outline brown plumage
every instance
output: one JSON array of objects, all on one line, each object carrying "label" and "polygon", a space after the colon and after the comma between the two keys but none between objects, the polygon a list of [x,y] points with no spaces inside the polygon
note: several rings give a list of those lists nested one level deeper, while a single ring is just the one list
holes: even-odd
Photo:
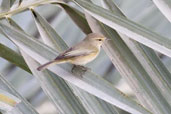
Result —
[{"label": "brown plumage", "polygon": [[102,35],[97,33],[91,33],[89,34],[88,34],[84,40],[74,46],[70,48],[64,52],[60,54],[53,60],[49,62],[44,64],[37,68],[39,71],[46,68],[50,65],[55,64],[59,64],[68,62],[76,65],[84,65],[90,62],[96,58],[100,51],[100,48],[103,42],[106,38]]}]

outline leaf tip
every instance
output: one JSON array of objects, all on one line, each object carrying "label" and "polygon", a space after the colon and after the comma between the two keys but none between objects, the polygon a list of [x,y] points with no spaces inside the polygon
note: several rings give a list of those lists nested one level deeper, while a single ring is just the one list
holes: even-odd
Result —
[{"label": "leaf tip", "polygon": [[30,8],[30,10],[35,18],[37,18],[36,12],[35,12],[33,8]]}]

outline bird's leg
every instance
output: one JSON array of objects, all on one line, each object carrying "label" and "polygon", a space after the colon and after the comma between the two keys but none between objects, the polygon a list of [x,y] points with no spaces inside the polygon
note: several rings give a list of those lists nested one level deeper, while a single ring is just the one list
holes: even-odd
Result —
[{"label": "bird's leg", "polygon": [[78,65],[76,65],[82,69],[80,70],[83,70],[85,72],[91,69],[89,68],[84,66]]},{"label": "bird's leg", "polygon": [[75,65],[74,64],[71,70],[71,71],[73,74],[77,66]]},{"label": "bird's leg", "polygon": [[72,73],[81,77],[82,77],[87,70],[89,70],[91,69],[80,65],[74,65],[71,71]]}]

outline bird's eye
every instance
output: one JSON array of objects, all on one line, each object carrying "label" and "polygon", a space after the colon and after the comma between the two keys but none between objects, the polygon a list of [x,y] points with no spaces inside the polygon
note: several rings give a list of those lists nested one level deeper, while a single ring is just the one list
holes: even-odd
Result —
[{"label": "bird's eye", "polygon": [[102,41],[102,39],[98,39],[98,41]]}]

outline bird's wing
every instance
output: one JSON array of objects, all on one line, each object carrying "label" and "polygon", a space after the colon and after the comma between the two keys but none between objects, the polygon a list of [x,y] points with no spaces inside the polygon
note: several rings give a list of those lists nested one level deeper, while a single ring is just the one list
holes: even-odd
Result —
[{"label": "bird's wing", "polygon": [[80,56],[85,56],[91,53],[97,52],[95,50],[81,49],[77,48],[79,49],[72,47],[74,48],[70,48],[63,53],[59,55],[56,59],[68,58]]}]

